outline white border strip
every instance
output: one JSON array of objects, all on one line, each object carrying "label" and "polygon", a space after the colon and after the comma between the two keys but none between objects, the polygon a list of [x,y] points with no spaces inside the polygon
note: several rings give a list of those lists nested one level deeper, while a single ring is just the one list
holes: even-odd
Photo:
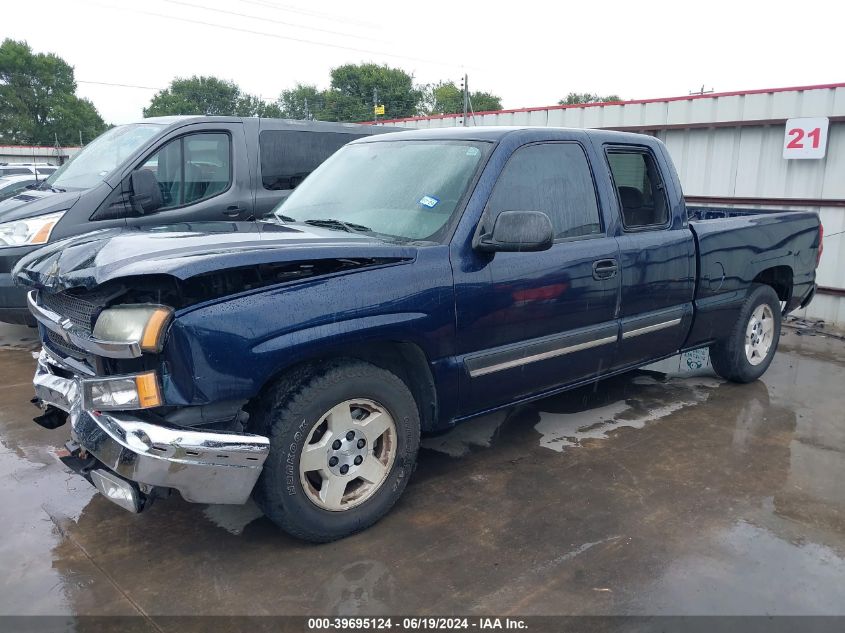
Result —
[{"label": "white border strip", "polygon": [[660,330],[675,326],[681,324],[681,318],[677,318],[670,321],[663,322],[628,331],[622,333],[622,338],[625,339],[634,337]]},{"label": "white border strip", "polygon": [[617,336],[612,336],[552,350],[545,352],[497,364],[483,367],[474,370],[470,370],[470,377],[477,377],[507,369],[567,354],[611,343],[617,341]]}]

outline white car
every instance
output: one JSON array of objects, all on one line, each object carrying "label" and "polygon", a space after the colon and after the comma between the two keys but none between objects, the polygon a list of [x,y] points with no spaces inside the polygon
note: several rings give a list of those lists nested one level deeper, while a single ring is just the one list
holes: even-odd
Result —
[{"label": "white car", "polygon": [[22,175],[11,175],[0,178],[0,201],[4,200],[11,197],[24,190],[31,185],[35,185],[44,180],[43,176],[36,179],[35,174],[24,174]]},{"label": "white car", "polygon": [[0,178],[15,175],[37,175],[40,177],[46,178],[58,169],[56,166],[45,163],[8,163],[4,164],[0,164]]}]

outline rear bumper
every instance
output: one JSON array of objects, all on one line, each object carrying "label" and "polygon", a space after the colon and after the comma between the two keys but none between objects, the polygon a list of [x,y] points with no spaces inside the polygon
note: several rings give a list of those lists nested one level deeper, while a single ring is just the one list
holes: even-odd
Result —
[{"label": "rear bumper", "polygon": [[813,283],[808,293],[802,299],[799,306],[799,309],[803,309],[809,305],[813,299],[816,293],[817,289],[817,284]]},{"label": "rear bumper", "polygon": [[266,437],[244,434],[214,432],[153,424],[129,413],[86,411],[82,409],[79,382],[42,350],[33,382],[36,396],[43,402],[69,413],[72,439],[116,475],[139,484],[176,489],[189,502],[220,504],[240,504],[247,500],[260,474],[269,449],[269,441]]}]

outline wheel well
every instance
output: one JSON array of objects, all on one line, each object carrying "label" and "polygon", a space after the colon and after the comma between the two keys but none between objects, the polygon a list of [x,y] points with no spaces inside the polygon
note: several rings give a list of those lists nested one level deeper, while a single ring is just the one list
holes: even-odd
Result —
[{"label": "wheel well", "polygon": [[433,428],[438,418],[438,400],[434,381],[426,355],[416,344],[402,341],[382,341],[357,345],[341,346],[299,362],[282,370],[265,383],[258,395],[259,397],[289,377],[295,382],[317,365],[343,358],[367,362],[395,374],[407,385],[418,406],[420,417],[421,428],[425,430]]},{"label": "wheel well", "polygon": [[793,273],[791,267],[785,266],[777,266],[763,270],[754,278],[753,283],[765,284],[770,286],[774,289],[781,301],[788,302],[791,298],[793,287]]}]

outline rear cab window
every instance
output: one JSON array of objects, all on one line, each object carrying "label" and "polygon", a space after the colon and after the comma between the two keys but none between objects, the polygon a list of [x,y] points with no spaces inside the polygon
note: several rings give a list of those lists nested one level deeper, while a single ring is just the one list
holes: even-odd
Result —
[{"label": "rear cab window", "polygon": [[262,185],[266,190],[293,190],[316,168],[345,144],[367,135],[336,132],[324,132],[297,130],[262,130],[259,136],[259,144]]},{"label": "rear cab window", "polygon": [[616,191],[625,230],[654,230],[666,228],[669,224],[669,207],[663,180],[653,155],[647,148],[635,146],[611,146],[606,149],[606,155],[612,178]]}]

